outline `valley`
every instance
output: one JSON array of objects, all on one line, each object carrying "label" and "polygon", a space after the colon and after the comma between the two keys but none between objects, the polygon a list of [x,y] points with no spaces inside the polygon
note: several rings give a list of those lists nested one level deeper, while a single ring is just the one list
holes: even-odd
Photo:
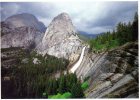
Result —
[{"label": "valley", "polygon": [[138,39],[138,16],[136,12],[134,19],[131,23],[126,24],[120,22],[116,27],[116,31],[110,32],[105,32],[95,37],[85,41],[80,38],[74,26],[70,17],[67,13],[61,13],[54,17],[50,24],[46,28],[44,24],[38,20],[35,16],[31,14],[24,13],[22,14],[14,15],[1,22],[1,74],[2,92],[1,94],[3,99],[28,99],[35,98],[39,99],[43,98],[54,99],[82,98],[139,98],[139,61],[138,63],[139,56],[138,52],[139,48]]}]

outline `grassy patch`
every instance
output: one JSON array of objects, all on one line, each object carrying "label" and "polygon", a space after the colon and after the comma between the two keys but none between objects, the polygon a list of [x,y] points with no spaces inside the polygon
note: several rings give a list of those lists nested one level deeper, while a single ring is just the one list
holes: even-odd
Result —
[{"label": "grassy patch", "polygon": [[86,80],[84,83],[83,82],[81,86],[83,90],[86,90],[89,86],[88,82]]},{"label": "grassy patch", "polygon": [[70,92],[66,92],[63,94],[57,93],[57,95],[53,95],[47,97],[50,99],[64,99],[71,98],[71,96],[72,96]]}]

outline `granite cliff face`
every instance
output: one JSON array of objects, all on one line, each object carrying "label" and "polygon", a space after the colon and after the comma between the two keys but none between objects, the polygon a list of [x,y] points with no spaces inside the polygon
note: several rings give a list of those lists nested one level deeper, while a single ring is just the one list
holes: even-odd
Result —
[{"label": "granite cliff face", "polygon": [[23,47],[31,49],[35,48],[36,45],[40,42],[43,35],[42,33],[33,28],[29,27],[19,27],[21,28],[16,28],[8,31],[8,34],[2,36],[1,39],[1,46],[2,48],[17,47]]},{"label": "granite cliff face", "polygon": [[62,13],[60,14],[54,18],[47,28],[47,29],[41,43],[37,46],[37,51],[45,55],[47,53],[51,55],[53,55],[59,58],[62,57],[67,58],[65,59],[73,60],[77,59],[80,54],[80,53],[82,49],[82,42],[77,35],[76,31],[68,14],[66,13]]},{"label": "granite cliff face", "polygon": [[110,51],[106,52],[100,54],[88,53],[88,49],[87,49],[83,60],[80,66],[76,71],[77,76],[80,78],[84,79],[88,77],[88,81],[90,85],[88,89],[85,92],[86,97],[89,98],[138,98],[138,75],[138,43],[136,42],[131,42],[133,43],[128,43],[120,47]]}]

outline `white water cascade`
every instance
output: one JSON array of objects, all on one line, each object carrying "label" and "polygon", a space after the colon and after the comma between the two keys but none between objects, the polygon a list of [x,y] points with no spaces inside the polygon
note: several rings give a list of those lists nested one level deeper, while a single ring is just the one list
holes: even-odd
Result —
[{"label": "white water cascade", "polygon": [[81,55],[78,61],[77,62],[70,70],[71,74],[72,72],[73,74],[80,65],[83,59],[84,53],[86,47],[87,46],[83,47]]}]

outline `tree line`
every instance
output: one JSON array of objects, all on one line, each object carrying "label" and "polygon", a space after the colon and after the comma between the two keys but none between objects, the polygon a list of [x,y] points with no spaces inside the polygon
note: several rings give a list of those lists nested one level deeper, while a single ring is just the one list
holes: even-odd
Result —
[{"label": "tree line", "polygon": [[47,95],[51,95],[62,94],[67,93],[71,94],[71,97],[69,98],[83,98],[84,96],[84,95],[81,85],[80,81],[78,80],[76,74],[70,73],[68,73],[68,71],[66,75],[63,74],[59,77],[61,78],[55,79],[49,79],[48,88],[45,92],[46,92],[46,97]]},{"label": "tree line", "polygon": [[117,24],[116,29],[117,30],[113,30],[111,33],[110,31],[106,32],[105,33],[98,36],[94,39],[89,40],[89,42],[88,42],[90,46],[90,48],[91,50],[96,52],[97,51],[102,51],[110,49],[115,47],[120,46],[128,42],[135,41],[139,40],[138,39],[138,15],[136,12],[134,18],[133,22],[123,23],[121,22]]}]

